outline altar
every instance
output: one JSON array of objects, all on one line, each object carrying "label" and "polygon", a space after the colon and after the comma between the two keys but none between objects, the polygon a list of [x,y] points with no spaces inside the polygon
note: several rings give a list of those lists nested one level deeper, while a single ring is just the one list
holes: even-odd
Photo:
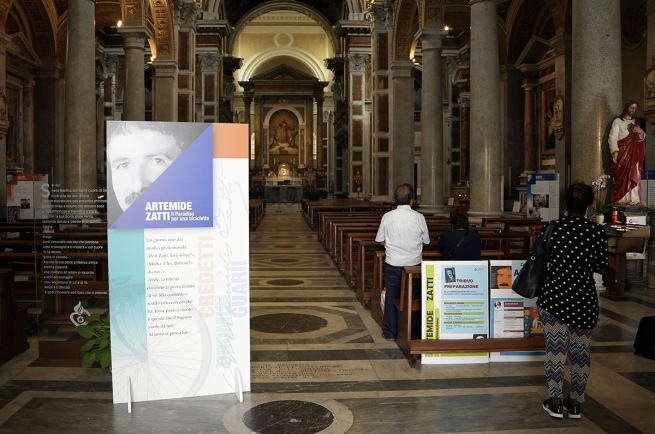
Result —
[{"label": "altar", "polygon": [[302,189],[302,185],[267,185],[265,187],[265,199],[268,205],[279,202],[290,203],[300,202],[303,194]]}]

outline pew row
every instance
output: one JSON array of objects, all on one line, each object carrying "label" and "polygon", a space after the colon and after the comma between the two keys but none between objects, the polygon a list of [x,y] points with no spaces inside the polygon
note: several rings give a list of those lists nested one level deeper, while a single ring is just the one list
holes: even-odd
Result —
[{"label": "pew row", "polygon": [[531,351],[545,351],[545,341],[544,337],[514,338],[475,339],[457,340],[443,339],[427,340],[423,339],[417,340],[411,339],[412,326],[411,317],[413,311],[421,311],[419,300],[412,300],[412,278],[421,276],[421,267],[403,267],[400,298],[393,301],[399,311],[398,316],[398,334],[396,338],[396,343],[406,356],[411,367],[415,366],[416,361],[421,354],[440,353],[494,352]]}]

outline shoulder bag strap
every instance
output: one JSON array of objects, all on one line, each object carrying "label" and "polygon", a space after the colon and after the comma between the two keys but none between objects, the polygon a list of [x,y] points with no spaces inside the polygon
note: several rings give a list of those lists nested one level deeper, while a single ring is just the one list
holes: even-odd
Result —
[{"label": "shoulder bag strap", "polygon": [[546,245],[546,251],[549,255],[550,249],[554,224],[555,221],[551,221],[548,225],[544,234],[544,236],[548,236],[547,244]]},{"label": "shoulder bag strap", "polygon": [[452,254],[447,257],[449,258],[444,258],[445,260],[449,260],[453,257],[464,240],[467,236],[469,232],[468,230],[467,230],[464,236],[457,244]]}]

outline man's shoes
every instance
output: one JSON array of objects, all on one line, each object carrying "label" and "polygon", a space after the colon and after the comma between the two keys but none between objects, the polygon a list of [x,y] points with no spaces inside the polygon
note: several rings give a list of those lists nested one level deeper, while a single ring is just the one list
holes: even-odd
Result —
[{"label": "man's shoes", "polygon": [[391,341],[395,342],[396,338],[394,337],[388,337],[383,334],[385,333],[382,333],[382,337],[386,340],[389,341]]},{"label": "man's shoes", "polygon": [[577,419],[581,418],[581,406],[579,403],[575,404],[571,404],[569,399],[565,399],[563,402],[563,407],[566,408],[566,409],[568,413],[568,417],[572,419]]},{"label": "man's shoes", "polygon": [[551,417],[558,418],[563,418],[563,407],[562,403],[558,404],[555,404],[551,403],[551,399],[550,398],[545,400],[543,404],[543,408]]}]

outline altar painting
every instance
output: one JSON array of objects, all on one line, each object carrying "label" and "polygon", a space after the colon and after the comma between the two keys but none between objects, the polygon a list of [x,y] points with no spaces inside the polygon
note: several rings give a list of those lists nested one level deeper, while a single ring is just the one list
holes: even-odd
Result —
[{"label": "altar painting", "polygon": [[269,155],[298,155],[298,145],[297,141],[298,137],[299,124],[297,116],[292,112],[288,110],[279,110],[270,117],[269,128]]}]

